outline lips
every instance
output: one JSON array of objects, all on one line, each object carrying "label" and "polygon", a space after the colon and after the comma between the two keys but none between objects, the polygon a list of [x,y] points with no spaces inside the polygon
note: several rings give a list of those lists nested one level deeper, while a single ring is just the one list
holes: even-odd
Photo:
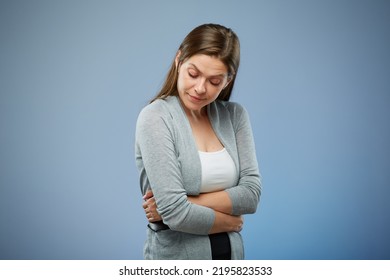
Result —
[{"label": "lips", "polygon": [[193,96],[189,94],[188,95],[191,101],[196,102],[200,102],[204,100],[195,96]]}]

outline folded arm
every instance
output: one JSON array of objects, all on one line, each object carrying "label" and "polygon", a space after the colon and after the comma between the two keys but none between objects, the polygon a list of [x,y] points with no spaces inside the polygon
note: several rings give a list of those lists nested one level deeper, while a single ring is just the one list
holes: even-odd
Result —
[{"label": "folded arm", "polygon": [[[192,203],[203,206],[213,209],[215,213],[215,217],[213,225],[208,234],[223,232],[229,232],[234,231],[238,232],[242,230],[243,224],[243,220],[242,216],[234,216],[228,213],[231,211],[231,204],[229,196],[223,191],[218,192],[201,194],[198,196],[189,196],[188,200]],[[157,205],[153,195],[153,191],[148,191],[143,198],[145,201],[143,205],[147,219],[151,222],[163,221],[160,215],[157,210]]]}]

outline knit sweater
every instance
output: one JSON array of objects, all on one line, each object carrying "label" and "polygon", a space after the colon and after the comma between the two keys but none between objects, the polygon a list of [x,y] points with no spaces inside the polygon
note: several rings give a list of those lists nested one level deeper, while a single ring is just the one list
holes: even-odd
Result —
[{"label": "knit sweater", "polygon": [[[159,99],[143,108],[138,117],[136,128],[135,155],[137,167],[140,173],[140,180],[141,190],[144,195],[148,189],[152,189],[159,212],[164,222],[170,229],[155,232],[147,227],[147,237],[144,248],[144,259],[211,259],[211,249],[208,234],[213,225],[215,217],[214,210],[209,208],[191,203],[187,200],[187,196],[194,196],[199,195],[201,184],[201,164],[197,148],[190,125],[180,101],[175,95],[164,99]],[[254,213],[258,207],[261,191],[261,184],[251,126],[247,112],[242,106],[236,103],[216,100],[207,106],[207,111],[212,126],[217,136],[232,158],[236,167],[236,185],[226,190],[232,202],[232,215],[240,215]],[[231,245],[232,259],[244,259],[243,241],[240,234],[236,232],[228,232]]]}]

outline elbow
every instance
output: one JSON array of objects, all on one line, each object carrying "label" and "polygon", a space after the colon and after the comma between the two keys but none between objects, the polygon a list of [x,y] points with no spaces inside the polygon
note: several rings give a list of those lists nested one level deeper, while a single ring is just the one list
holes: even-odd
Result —
[{"label": "elbow", "polygon": [[249,214],[254,214],[257,210],[259,203],[259,197],[257,197],[252,199],[251,199],[246,206],[246,213]]},{"label": "elbow", "polygon": [[261,193],[262,191],[262,187],[260,179],[259,179],[257,183],[255,188],[252,189],[253,194],[251,198],[251,199],[248,200],[248,206],[249,214],[253,214],[256,212],[260,202]]},{"label": "elbow", "polygon": [[241,190],[237,189],[231,191],[234,191],[233,195],[235,201],[233,205],[233,214],[235,215],[250,214],[254,214],[257,210],[259,204],[261,192],[261,188],[260,184],[252,185],[252,187],[246,187],[245,189],[246,191]]},{"label": "elbow", "polygon": [[244,199],[239,203],[238,204],[237,202],[233,208],[232,214],[234,215],[253,214],[257,211],[257,206],[258,208],[259,201],[258,197],[252,197],[248,198],[248,197]]},{"label": "elbow", "polygon": [[254,214],[257,210],[260,202],[261,192],[261,187],[259,187],[259,188],[255,195],[251,201],[250,210],[250,214]]}]

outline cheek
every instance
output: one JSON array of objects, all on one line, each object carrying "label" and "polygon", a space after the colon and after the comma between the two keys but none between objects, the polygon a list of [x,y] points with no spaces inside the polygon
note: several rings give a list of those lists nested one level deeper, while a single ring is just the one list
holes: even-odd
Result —
[{"label": "cheek", "polygon": [[192,80],[187,79],[182,77],[182,75],[179,75],[177,85],[177,87],[179,91],[182,90],[186,90],[192,87],[193,87],[193,82],[190,81]]},{"label": "cheek", "polygon": [[177,88],[179,92],[182,91],[183,87],[183,79],[179,76],[181,75],[179,75],[177,83]]},{"label": "cheek", "polygon": [[210,86],[209,89],[209,94],[216,98],[219,95],[223,88],[221,87],[214,87]]},{"label": "cheek", "polygon": [[182,87],[182,83],[180,77],[177,82],[177,87],[178,91],[180,91]]}]

